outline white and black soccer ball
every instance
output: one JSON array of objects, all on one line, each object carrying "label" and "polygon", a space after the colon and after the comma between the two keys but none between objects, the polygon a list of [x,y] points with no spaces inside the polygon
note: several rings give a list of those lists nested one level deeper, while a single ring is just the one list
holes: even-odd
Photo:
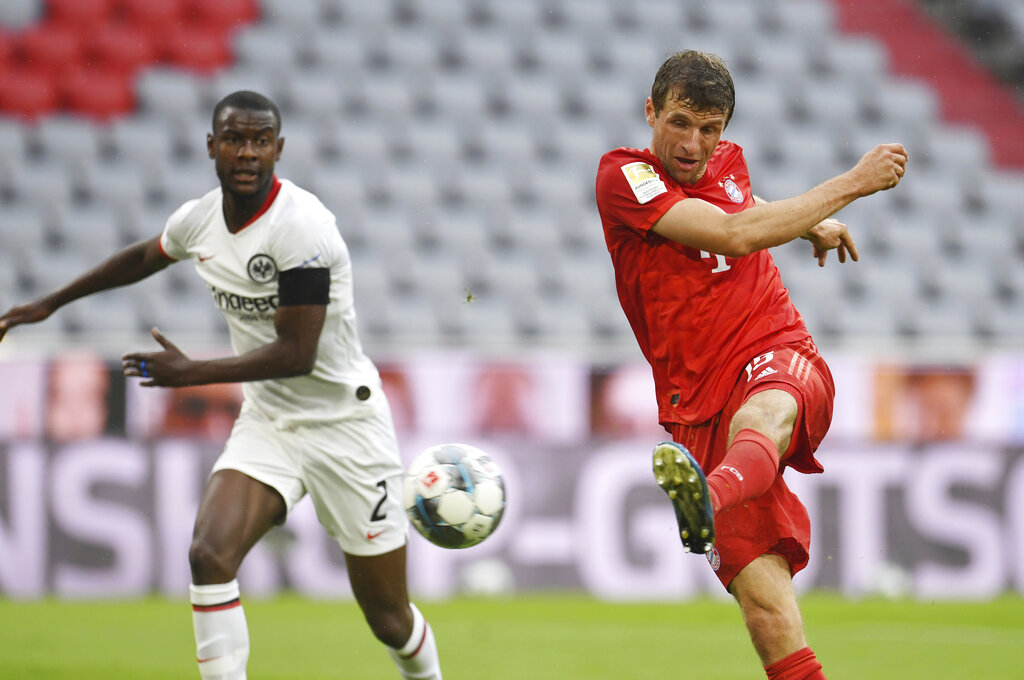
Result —
[{"label": "white and black soccer ball", "polygon": [[431,542],[444,548],[455,549],[473,546],[487,538],[500,524],[506,501],[504,480],[500,469],[482,450],[466,444],[450,443],[428,448],[416,457],[407,470],[403,486],[403,501],[410,520],[419,533]]}]

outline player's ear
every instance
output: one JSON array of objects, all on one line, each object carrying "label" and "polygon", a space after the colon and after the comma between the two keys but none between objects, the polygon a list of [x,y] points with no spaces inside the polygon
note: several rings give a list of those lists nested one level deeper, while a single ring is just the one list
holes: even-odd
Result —
[{"label": "player's ear", "polygon": [[645,111],[646,119],[649,125],[653,128],[657,117],[655,112],[654,105],[652,99],[648,96],[645,103]]},{"label": "player's ear", "polygon": [[209,158],[213,159],[215,157],[214,148],[214,138],[213,134],[209,133],[207,135],[207,146]]},{"label": "player's ear", "polygon": [[280,161],[281,155],[284,147],[285,139],[284,137],[279,137],[276,142],[277,148],[275,157],[275,161]]}]

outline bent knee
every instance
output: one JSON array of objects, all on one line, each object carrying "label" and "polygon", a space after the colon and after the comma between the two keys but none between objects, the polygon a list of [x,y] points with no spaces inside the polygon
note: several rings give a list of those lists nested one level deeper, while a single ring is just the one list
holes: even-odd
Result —
[{"label": "bent knee", "polygon": [[204,584],[225,583],[235,578],[239,564],[236,558],[224,551],[201,539],[195,539],[190,547],[188,557],[194,584]]},{"label": "bent knee", "polygon": [[374,636],[382,643],[393,648],[400,648],[405,645],[412,633],[412,618],[411,611],[407,608],[389,608],[379,607],[364,611],[365,618]]},{"label": "bent knee", "polygon": [[769,654],[781,649],[797,649],[806,644],[804,640],[803,623],[799,610],[795,605],[791,606],[784,604],[763,606],[759,604],[748,604],[742,607],[745,623],[756,648]]},{"label": "bent knee", "polygon": [[795,398],[785,390],[777,389],[770,389],[751,396],[737,411],[729,421],[729,444],[741,430],[752,429],[765,435],[775,443],[781,456],[788,447],[799,412],[799,406]]}]

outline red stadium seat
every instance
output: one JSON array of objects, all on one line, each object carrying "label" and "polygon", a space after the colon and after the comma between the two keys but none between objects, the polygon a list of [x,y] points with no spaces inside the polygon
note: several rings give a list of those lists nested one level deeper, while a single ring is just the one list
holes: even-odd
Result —
[{"label": "red stadium seat", "polygon": [[187,18],[184,13],[184,0],[114,0],[117,13],[120,17],[129,23],[143,27],[154,35],[159,35],[176,28]]},{"label": "red stadium seat", "polygon": [[41,116],[53,113],[58,110],[60,103],[59,95],[55,80],[50,71],[23,67],[9,69],[0,75],[0,110],[3,114],[33,120]]},{"label": "red stadium seat", "polygon": [[4,31],[0,30],[0,73],[4,72],[11,62],[15,46],[15,40],[11,35]]},{"label": "red stadium seat", "polygon": [[233,56],[223,31],[184,26],[169,34],[166,40],[164,54],[171,64],[202,74],[210,74],[219,69],[230,64]]},{"label": "red stadium seat", "polygon": [[130,112],[136,107],[131,80],[120,69],[110,69],[81,67],[65,73],[61,83],[64,105],[73,112],[99,120],[107,120]]},{"label": "red stadium seat", "polygon": [[91,63],[109,69],[116,69],[127,75],[134,74],[140,67],[154,63],[159,53],[156,41],[149,32],[139,26],[122,23],[118,24],[108,24],[91,37],[87,44],[86,52]]},{"label": "red stadium seat", "polygon": [[206,0],[187,0],[185,12],[190,21],[198,26],[222,31],[226,33],[251,22],[258,17],[258,9],[254,0],[220,0],[216,2],[210,2]]},{"label": "red stadium seat", "polygon": [[15,58],[20,60],[28,67],[47,70],[55,74],[67,66],[81,62],[84,55],[83,33],[69,26],[44,23],[31,28],[17,36],[15,51]]},{"label": "red stadium seat", "polygon": [[107,22],[111,17],[114,7],[114,0],[46,0],[47,10],[46,18],[48,22],[62,24],[82,30],[89,30]]}]

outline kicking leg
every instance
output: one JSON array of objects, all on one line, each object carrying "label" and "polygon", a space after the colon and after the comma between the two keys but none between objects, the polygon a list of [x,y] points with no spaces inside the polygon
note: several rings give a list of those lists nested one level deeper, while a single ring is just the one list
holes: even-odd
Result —
[{"label": "kicking leg", "polygon": [[769,389],[750,396],[729,420],[728,449],[722,462],[706,476],[715,512],[727,509],[745,500],[758,497],[770,488],[778,474],[781,456],[788,450],[799,409],[796,399],[786,391],[779,389]]},{"label": "kicking leg", "polygon": [[796,598],[788,563],[779,555],[767,554],[757,558],[741,570],[728,588],[738,601],[752,642],[770,680],[826,680],[821,667],[804,636],[803,624]]},{"label": "kicking leg", "polygon": [[385,644],[403,679],[410,680],[442,680],[437,647],[431,628],[417,608],[409,602],[406,581],[406,547],[382,555],[369,557],[346,554],[346,563],[354,594],[374,635]]},{"label": "kicking leg", "polygon": [[190,596],[193,607],[193,620],[200,674],[203,680],[245,680],[249,649],[248,632],[236,577],[241,562],[252,547],[267,531],[285,516],[285,503],[277,491],[237,471],[222,470],[213,474],[204,492],[197,516],[189,556],[192,573]]}]

